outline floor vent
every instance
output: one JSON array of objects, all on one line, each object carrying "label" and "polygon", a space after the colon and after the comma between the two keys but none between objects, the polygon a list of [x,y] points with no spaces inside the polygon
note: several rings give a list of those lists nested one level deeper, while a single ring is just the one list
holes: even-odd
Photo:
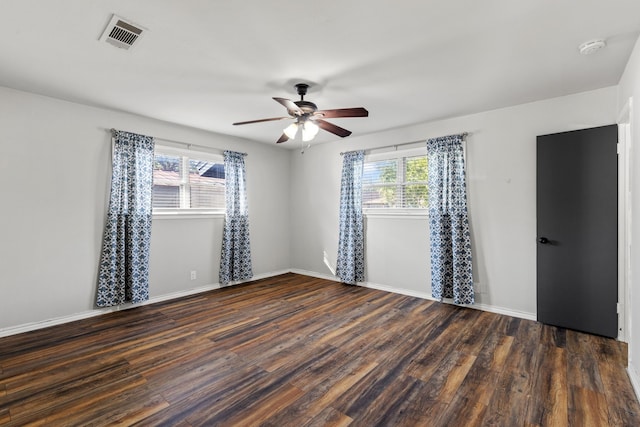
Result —
[{"label": "floor vent", "polygon": [[128,50],[136,44],[146,30],[143,28],[115,15],[113,15],[105,30],[100,38],[100,40],[111,44],[116,47]]}]

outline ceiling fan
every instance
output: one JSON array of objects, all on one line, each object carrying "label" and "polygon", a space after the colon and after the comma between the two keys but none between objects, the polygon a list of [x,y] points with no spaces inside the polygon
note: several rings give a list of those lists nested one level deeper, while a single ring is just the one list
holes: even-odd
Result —
[{"label": "ceiling fan", "polygon": [[235,125],[241,125],[293,118],[295,121],[284,129],[284,132],[275,143],[281,143],[294,138],[301,127],[303,141],[311,141],[316,135],[320,128],[343,138],[349,136],[352,132],[324,120],[327,118],[368,117],[368,111],[363,107],[339,109],[323,110],[318,110],[316,104],[303,100],[310,85],[303,83],[299,83],[294,86],[301,98],[300,101],[293,101],[283,98],[273,97],[273,99],[284,106],[287,110],[289,116],[279,117],[232,123]]}]

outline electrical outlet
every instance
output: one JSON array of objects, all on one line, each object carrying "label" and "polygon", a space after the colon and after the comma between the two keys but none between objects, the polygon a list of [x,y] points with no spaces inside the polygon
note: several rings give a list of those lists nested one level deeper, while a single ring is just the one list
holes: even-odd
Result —
[{"label": "electrical outlet", "polygon": [[197,271],[193,270],[190,273],[190,279],[192,280],[196,280],[197,278]]}]

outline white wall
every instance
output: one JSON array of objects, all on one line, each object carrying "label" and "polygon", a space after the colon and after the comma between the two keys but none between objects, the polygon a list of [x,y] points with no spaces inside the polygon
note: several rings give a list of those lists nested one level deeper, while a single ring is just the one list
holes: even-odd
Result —
[{"label": "white wall", "polygon": [[618,111],[622,111],[629,98],[633,98],[634,105],[631,117],[632,137],[630,169],[631,208],[632,212],[631,227],[631,255],[630,264],[631,270],[629,280],[630,303],[627,311],[630,317],[630,330],[627,335],[629,347],[629,372],[638,396],[640,396],[640,315],[636,310],[640,305],[640,160],[640,39],[636,45],[627,65],[618,87]]},{"label": "white wall", "polygon": [[[467,139],[467,156],[469,208],[475,259],[475,280],[482,291],[477,297],[477,302],[489,308],[535,318],[536,298],[536,136],[615,123],[616,119],[616,87],[610,87],[594,91],[466,116],[406,127],[378,134],[356,137],[311,147],[302,155],[298,152],[291,152],[291,171],[292,225],[291,260],[293,268],[329,276],[330,270],[323,261],[323,252],[327,253],[331,265],[335,266],[337,243],[339,189],[341,169],[341,151],[372,148],[466,131],[470,133]],[[405,293],[430,296],[428,225],[426,218],[407,219],[368,217],[367,221],[366,242],[367,281],[376,286],[394,289]],[[370,120],[375,120],[375,112],[371,112]]]},{"label": "white wall", "polygon": [[[465,131],[469,132],[467,147],[469,203],[475,258],[475,280],[483,291],[477,295],[478,304],[529,317],[535,316],[535,147],[537,135],[615,123],[617,112],[617,87],[611,88],[409,127],[313,146],[302,155],[297,151],[290,152],[268,145],[182,127],[129,114],[89,107],[0,87],[0,176],[2,200],[0,223],[0,331],[27,324],[94,311],[97,269],[110,177],[110,138],[107,130],[112,127],[190,143],[248,152],[247,167],[254,272],[259,276],[292,268],[323,275],[331,273],[324,260],[335,267],[341,151],[376,147]],[[154,219],[151,254],[151,297],[155,298],[217,283],[222,219]],[[428,233],[427,218],[396,218],[367,218],[367,279],[371,284],[417,295],[430,295]],[[198,280],[189,280],[189,270],[198,270]],[[623,86],[638,91],[637,79]],[[638,70],[626,73],[635,76]]]},{"label": "white wall", "polygon": [[[28,324],[93,312],[98,262],[108,197],[111,168],[110,127],[220,149],[229,149],[246,152],[247,180],[254,273],[260,275],[287,270],[289,266],[289,200],[288,189],[290,160],[288,152],[268,145],[192,129],[124,113],[90,107],[0,87],[0,332]],[[151,246],[150,295],[154,298],[217,283],[221,240],[222,219],[154,219]],[[190,270],[198,270],[198,280],[190,281]]]}]

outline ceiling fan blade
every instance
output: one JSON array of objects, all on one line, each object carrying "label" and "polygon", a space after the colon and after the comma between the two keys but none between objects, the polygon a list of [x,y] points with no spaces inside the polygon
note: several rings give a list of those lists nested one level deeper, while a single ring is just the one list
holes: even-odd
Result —
[{"label": "ceiling fan blade", "polygon": [[320,119],[314,121],[318,126],[324,130],[332,133],[343,138],[349,136],[352,132],[333,124]]},{"label": "ceiling fan blade", "polygon": [[364,108],[359,107],[355,108],[336,109],[326,110],[319,110],[316,114],[320,115],[324,118],[330,118],[353,117],[368,117],[368,111]]},{"label": "ceiling fan blade", "polygon": [[280,138],[276,141],[277,144],[282,143],[288,140],[290,138],[284,133],[283,133]]},{"label": "ceiling fan blade", "polygon": [[304,112],[292,101],[288,99],[283,98],[273,97],[273,99],[282,105],[293,115],[299,116],[300,115],[304,114]]},{"label": "ceiling fan blade", "polygon": [[256,120],[240,122],[233,123],[233,125],[242,125],[256,123],[263,122],[280,120],[285,119],[290,119],[290,117],[277,117],[275,118],[269,118]]}]

